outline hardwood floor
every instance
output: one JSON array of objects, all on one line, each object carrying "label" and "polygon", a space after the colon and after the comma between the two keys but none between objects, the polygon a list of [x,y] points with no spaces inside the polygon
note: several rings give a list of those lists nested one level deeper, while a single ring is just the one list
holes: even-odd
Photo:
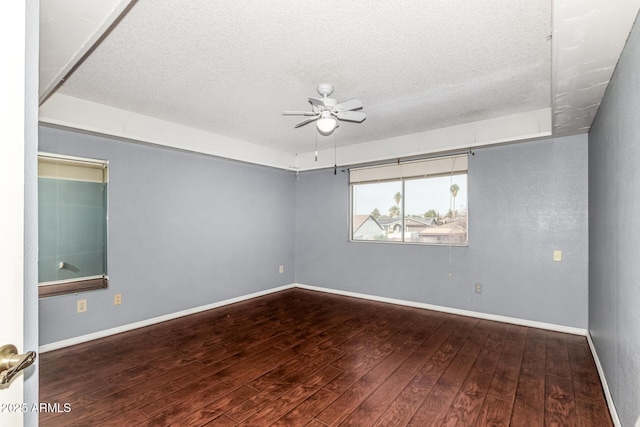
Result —
[{"label": "hardwood floor", "polygon": [[584,337],[297,289],[293,289],[40,355],[40,402],[70,404],[71,412],[40,412],[41,426],[336,426],[544,426],[612,426],[595,365]]}]

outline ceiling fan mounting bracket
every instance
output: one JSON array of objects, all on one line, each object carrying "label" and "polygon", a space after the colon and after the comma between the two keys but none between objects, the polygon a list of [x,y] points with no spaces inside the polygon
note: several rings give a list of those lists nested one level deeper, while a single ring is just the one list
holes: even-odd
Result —
[{"label": "ceiling fan mounting bracket", "polygon": [[330,95],[333,93],[334,89],[333,85],[332,85],[328,83],[321,83],[320,85],[319,83],[317,90],[319,94],[325,97]]}]

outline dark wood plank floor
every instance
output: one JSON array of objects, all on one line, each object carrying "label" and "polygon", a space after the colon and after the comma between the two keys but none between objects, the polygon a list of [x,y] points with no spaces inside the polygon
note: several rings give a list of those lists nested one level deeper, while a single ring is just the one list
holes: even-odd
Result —
[{"label": "dark wood plank floor", "polygon": [[293,289],[40,355],[40,402],[71,404],[71,412],[40,413],[41,426],[214,426],[443,426],[612,426],[595,365],[584,337],[297,289]]}]

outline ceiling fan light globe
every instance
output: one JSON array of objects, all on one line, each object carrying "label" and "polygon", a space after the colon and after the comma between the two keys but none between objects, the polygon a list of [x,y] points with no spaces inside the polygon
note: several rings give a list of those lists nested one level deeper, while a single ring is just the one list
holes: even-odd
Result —
[{"label": "ceiling fan light globe", "polygon": [[337,121],[334,119],[329,117],[327,118],[320,118],[317,122],[317,129],[319,133],[325,136],[330,135],[335,129],[337,125]]}]

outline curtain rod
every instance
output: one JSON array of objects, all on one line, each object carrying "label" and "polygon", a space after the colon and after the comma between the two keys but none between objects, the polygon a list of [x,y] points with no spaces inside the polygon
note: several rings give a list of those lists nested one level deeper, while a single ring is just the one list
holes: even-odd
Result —
[{"label": "curtain rod", "polygon": [[383,166],[395,164],[400,165],[400,164],[423,160],[427,160],[466,154],[473,156],[476,153],[471,149],[459,151],[460,150],[442,152],[425,155],[421,155],[401,157],[394,159],[388,159],[377,161],[348,165],[347,168],[350,169]]}]

